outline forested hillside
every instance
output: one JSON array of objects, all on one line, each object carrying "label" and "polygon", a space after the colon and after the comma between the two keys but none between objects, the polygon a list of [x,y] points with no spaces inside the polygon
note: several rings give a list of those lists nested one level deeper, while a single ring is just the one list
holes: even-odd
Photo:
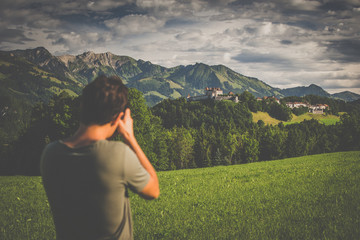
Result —
[{"label": "forested hillside", "polygon": [[[281,123],[277,125],[265,125],[263,121],[253,122],[251,111],[260,110],[264,111],[286,113],[285,106],[271,100],[259,102],[248,92],[239,95],[240,102],[210,100],[189,102],[184,98],[173,100],[168,99],[151,108],[146,105],[146,101],[141,92],[132,88],[129,93],[130,107],[133,113],[135,134],[140,144],[157,170],[167,170],[237,164],[278,159],[320,153],[360,149],[360,105],[356,103],[346,103],[338,110],[351,109],[340,117],[340,122],[334,125],[324,125],[315,120],[306,120],[300,123],[285,126]],[[32,121],[23,131],[19,139],[2,149],[0,167],[2,174],[39,174],[39,162],[41,151],[47,143],[68,136],[74,132],[78,125],[78,99],[62,92],[59,96],[55,96],[47,103],[36,104],[31,116]]]},{"label": "forested hillside", "polygon": [[84,85],[80,82],[75,81],[68,78],[64,75],[54,72],[50,69],[45,68],[46,64],[60,70],[61,63],[44,50],[36,50],[32,51],[14,51],[14,53],[0,51],[0,142],[1,145],[6,144],[16,139],[20,131],[27,127],[30,121],[31,109],[38,102],[48,103],[53,96],[64,91],[71,95],[76,96],[80,93]]},{"label": "forested hillside", "polygon": [[[70,55],[54,56],[42,46],[34,49],[7,51],[0,51],[0,127],[1,145],[8,144],[16,139],[21,131],[30,124],[30,110],[36,103],[41,102],[48,104],[51,98],[64,92],[73,96],[77,96],[85,85],[99,75],[117,75],[121,77],[128,87],[135,88],[143,93],[148,106],[153,106],[165,99],[176,99],[181,97],[203,95],[205,87],[220,87],[225,94],[231,91],[236,94],[247,92],[256,97],[273,96],[283,97],[283,93],[295,90],[282,90],[272,87],[260,80],[240,74],[222,65],[211,66],[201,63],[185,66],[178,66],[170,68],[163,67],[144,60],[136,60],[130,57],[116,55],[109,52],[97,54],[89,51],[76,56]],[[318,86],[312,85],[307,88],[300,87],[293,93],[302,95],[312,93],[330,95]],[[282,106],[271,105],[273,109],[266,110],[273,116],[285,120],[290,117],[284,109],[277,109]],[[358,95],[351,93],[343,93],[335,96],[339,98],[354,99]],[[253,111],[254,104],[252,102],[248,107]]]},{"label": "forested hillside", "polygon": [[[135,131],[141,145],[157,169],[164,170],[235,164],[334,151],[359,149],[359,101],[348,102],[314,95],[282,98],[280,105],[274,97],[264,98],[260,101],[255,97],[282,95],[278,90],[257,79],[241,75],[222,65],[210,66],[200,63],[192,65],[167,68],[145,61],[107,53],[96,54],[90,51],[77,56],[54,56],[44,48],[0,52],[0,168],[3,174],[17,173],[28,174],[38,174],[38,165],[41,152],[45,144],[73,133],[77,129],[78,96],[85,85],[100,74],[121,76],[130,89],[130,106],[134,113]],[[285,105],[285,101],[304,101],[314,104],[325,104],[329,105],[328,113],[347,112],[336,125],[325,126],[314,120],[305,121],[300,124],[268,126],[261,120],[253,124],[251,112],[264,111],[272,117],[284,121],[291,119],[293,113],[302,114],[306,109],[292,111]],[[185,95],[202,95],[205,87],[218,86],[226,93],[231,90],[238,98],[240,102],[210,100],[199,102],[186,102]],[[310,86],[317,91],[323,91],[320,87]]]}]

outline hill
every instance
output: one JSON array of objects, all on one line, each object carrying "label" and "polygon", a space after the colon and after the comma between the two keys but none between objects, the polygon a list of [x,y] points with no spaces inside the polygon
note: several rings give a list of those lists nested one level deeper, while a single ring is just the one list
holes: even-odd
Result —
[{"label": "hill", "polygon": [[53,56],[44,48],[39,48],[31,50],[6,52],[0,50],[0,138],[0,145],[7,143],[15,139],[21,129],[25,127],[29,120],[32,106],[38,102],[48,102],[51,97],[55,94],[59,94],[62,92],[72,95],[76,95],[80,93],[84,85],[83,83],[71,78],[63,63]]},{"label": "hill", "polygon": [[[344,152],[338,153],[316,155],[290,159],[233,166],[158,172],[161,190],[159,199],[152,201],[143,200],[130,192],[134,225],[134,239],[141,239],[295,239],[356,239],[360,234],[358,226],[360,219],[360,210],[358,206],[360,199],[360,152]],[[12,176],[14,177],[0,177],[0,224],[0,239],[55,239],[55,232],[50,211],[40,177]]]},{"label": "hill", "polygon": [[6,96],[10,98],[14,98],[21,99],[31,104],[38,102],[47,102],[54,94],[58,94],[64,90],[71,92],[75,95],[81,92],[85,82],[82,82],[70,77],[71,75],[63,63],[53,56],[44,48],[38,48],[30,50],[19,50],[7,52],[0,51],[0,79],[2,83],[0,89],[2,97]]},{"label": "hill", "polygon": [[345,102],[349,102],[354,101],[360,99],[360,95],[349,91],[339,92],[341,93],[330,94],[320,87],[314,84],[312,84],[307,87],[306,86],[302,86],[291,88],[283,89],[279,91],[285,97],[289,97],[293,96],[302,97],[308,95],[312,95],[330,98],[332,98],[345,101]]},{"label": "hill", "polygon": [[347,102],[350,102],[355,101],[360,99],[360,95],[349,91],[343,91],[345,92],[336,93],[331,95],[333,98],[343,100]]},{"label": "hill", "polygon": [[303,86],[302,86],[291,88],[283,89],[279,91],[285,96],[295,96],[302,97],[308,95],[314,95],[326,97],[330,97],[332,96],[320,87],[314,84],[312,84],[307,87]]}]

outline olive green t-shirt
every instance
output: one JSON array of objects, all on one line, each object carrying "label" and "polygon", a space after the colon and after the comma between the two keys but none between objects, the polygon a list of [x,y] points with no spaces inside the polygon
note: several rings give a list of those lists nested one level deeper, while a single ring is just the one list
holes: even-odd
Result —
[{"label": "olive green t-shirt", "polygon": [[57,239],[75,240],[108,239],[132,239],[132,224],[129,197],[127,192],[128,188],[137,193],[141,192],[150,179],[148,172],[143,168],[134,152],[125,143],[105,140],[101,140],[89,145],[77,148],[71,148],[59,141],[51,143],[44,149],[41,159],[41,170],[44,186],[52,212],[56,231]]}]

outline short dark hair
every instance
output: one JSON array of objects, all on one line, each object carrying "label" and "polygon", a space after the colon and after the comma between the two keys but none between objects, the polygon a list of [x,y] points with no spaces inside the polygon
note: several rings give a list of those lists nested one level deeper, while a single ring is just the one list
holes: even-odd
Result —
[{"label": "short dark hair", "polygon": [[81,101],[81,106],[80,119],[81,123],[87,125],[94,124],[103,125],[109,123],[117,117],[119,113],[125,111],[128,101],[128,89],[123,83],[120,77],[116,76],[107,77],[105,76],[99,76],[93,81],[84,88],[82,92]]}]

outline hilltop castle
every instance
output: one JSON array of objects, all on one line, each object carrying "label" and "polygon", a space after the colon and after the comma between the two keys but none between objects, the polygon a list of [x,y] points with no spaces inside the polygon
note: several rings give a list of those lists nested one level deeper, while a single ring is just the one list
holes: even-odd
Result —
[{"label": "hilltop castle", "polygon": [[221,89],[219,88],[212,88],[206,87],[204,93],[205,91],[205,95],[196,96],[192,96],[188,95],[187,100],[190,101],[200,101],[209,99],[213,99],[217,101],[228,100],[235,101],[233,102],[238,103],[238,96],[233,96],[235,95],[231,92],[225,95]]}]

